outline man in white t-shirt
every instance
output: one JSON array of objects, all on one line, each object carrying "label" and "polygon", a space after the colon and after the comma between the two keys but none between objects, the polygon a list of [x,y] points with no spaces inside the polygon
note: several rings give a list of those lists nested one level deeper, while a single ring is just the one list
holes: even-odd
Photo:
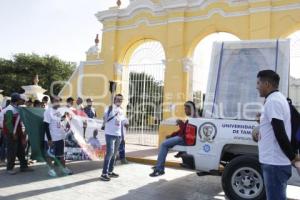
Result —
[{"label": "man in white t-shirt", "polygon": [[104,117],[105,129],[104,129],[106,141],[106,153],[101,177],[99,178],[103,181],[109,181],[112,179],[110,178],[115,178],[119,177],[119,175],[113,172],[116,157],[120,143],[121,139],[121,133],[122,123],[125,119],[125,116],[121,107],[122,101],[123,101],[123,97],[121,94],[117,94],[114,98],[114,104],[105,110]]},{"label": "man in white t-shirt", "polygon": [[49,167],[49,171],[48,172],[49,176],[55,177],[57,175],[52,164],[52,160],[54,160],[61,168],[63,173],[67,175],[71,175],[72,171],[65,166],[64,151],[64,141],[66,132],[65,128],[62,123],[63,117],[62,113],[58,110],[60,106],[61,99],[58,97],[52,97],[51,100],[52,106],[47,109],[44,113],[44,123],[46,135],[45,136],[45,155],[47,163]]},{"label": "man in white t-shirt", "polygon": [[259,160],[261,164],[261,168],[263,173],[265,187],[268,200],[286,200],[286,192],[287,182],[291,175],[291,163],[295,161],[296,158],[291,145],[291,117],[289,105],[286,98],[283,94],[278,91],[278,89],[280,78],[278,74],[271,70],[263,70],[258,73],[257,78],[257,88],[260,94],[260,96],[265,98],[264,108],[260,118],[260,127],[258,139],[259,155]]}]

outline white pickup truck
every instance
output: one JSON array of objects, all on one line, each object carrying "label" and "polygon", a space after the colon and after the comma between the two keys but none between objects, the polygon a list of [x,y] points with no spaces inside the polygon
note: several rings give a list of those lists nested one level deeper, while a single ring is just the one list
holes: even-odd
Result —
[{"label": "white pickup truck", "polygon": [[[186,152],[192,163],[192,167],[199,172],[198,175],[204,174],[201,172],[206,172],[221,175],[223,188],[228,198],[234,200],[258,200],[265,199],[263,180],[258,159],[258,149],[257,144],[252,139],[252,131],[254,127],[258,125],[255,119],[254,111],[250,117],[244,117],[245,111],[251,111],[257,105],[262,106],[262,99],[259,99],[256,89],[256,76],[259,70],[271,69],[277,72],[281,78],[279,89],[284,95],[288,95],[289,69],[289,47],[290,45],[288,40],[267,40],[263,41],[258,41],[218,42],[214,44],[206,94],[206,99],[204,103],[204,111],[209,111],[209,115],[204,112],[204,118],[193,118],[189,120],[190,131],[194,132],[194,146],[174,146],[174,150]],[[300,186],[300,176],[294,168],[293,175],[289,184]],[[231,116],[238,116],[236,117],[222,117],[218,115],[221,113]],[[244,109],[233,108],[238,105],[242,105]],[[221,111],[215,110],[216,106],[220,105]]]},{"label": "white pickup truck", "polygon": [[[186,152],[188,156],[191,156],[195,169],[198,175],[209,174],[218,175],[222,176],[222,185],[225,193],[228,198],[234,200],[261,200],[265,199],[263,180],[258,159],[258,148],[256,143],[252,139],[252,129],[258,124],[254,121],[228,120],[211,119],[197,118],[189,119],[189,125],[196,127],[195,128],[196,142],[194,146],[175,146],[173,150]],[[300,186],[300,177],[295,169],[293,169],[293,175],[288,184]]]}]

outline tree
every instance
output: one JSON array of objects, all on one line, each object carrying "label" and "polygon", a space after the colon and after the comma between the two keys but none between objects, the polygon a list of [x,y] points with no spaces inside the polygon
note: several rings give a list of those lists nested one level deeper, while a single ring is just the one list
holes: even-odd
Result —
[{"label": "tree", "polygon": [[[16,92],[23,93],[24,91],[21,86],[33,84],[33,79],[36,74],[38,74],[40,79],[39,85],[47,90],[46,94],[50,95],[51,84],[55,81],[67,81],[70,76],[75,68],[75,64],[70,62],[65,62],[54,56],[40,56],[36,54],[25,54],[15,54],[12,60],[4,59],[0,58],[0,89],[4,90],[3,94],[9,96],[12,92]],[[53,88],[53,92],[56,96],[64,85],[55,84]]]},{"label": "tree", "polygon": [[143,125],[144,126],[149,126],[160,123],[158,122],[162,117],[163,90],[164,89],[162,81],[158,81],[151,75],[145,73],[141,73],[131,72],[129,75],[129,103],[127,113],[127,115],[130,120],[131,126],[139,127]]}]

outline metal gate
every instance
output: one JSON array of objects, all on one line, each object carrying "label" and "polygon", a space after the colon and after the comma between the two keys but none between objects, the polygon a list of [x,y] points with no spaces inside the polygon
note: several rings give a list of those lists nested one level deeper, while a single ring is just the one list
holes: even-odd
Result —
[{"label": "metal gate", "polygon": [[163,102],[164,80],[165,66],[162,62],[157,64],[132,64],[127,66],[124,71],[123,78],[123,83],[124,89],[127,88],[127,108],[127,116],[129,120],[129,128],[126,135],[126,143],[145,145],[154,146],[158,146],[158,132],[160,123],[162,119],[162,106]]}]

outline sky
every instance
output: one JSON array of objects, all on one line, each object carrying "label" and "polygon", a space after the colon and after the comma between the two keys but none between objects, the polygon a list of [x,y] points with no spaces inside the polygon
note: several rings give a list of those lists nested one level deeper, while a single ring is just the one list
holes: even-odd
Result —
[{"label": "sky", "polygon": [[[116,0],[0,0],[0,57],[10,59],[14,53],[36,53],[40,55],[55,55],[66,61],[78,62],[85,60],[85,53],[94,43],[95,36],[98,32],[101,35],[102,24],[96,19],[95,15],[98,11],[105,10],[116,5]],[[122,0],[122,7],[126,7],[129,3],[129,0]]]},{"label": "sky", "polygon": [[[86,56],[85,53],[94,43],[95,35],[98,33],[101,37],[102,24],[96,19],[95,14],[99,11],[108,9],[109,7],[116,6],[116,0],[0,0],[0,57],[10,59],[14,53],[36,53],[40,55],[55,55],[64,60],[78,63],[85,60]],[[300,32],[294,34],[291,40],[291,75],[300,79]],[[210,51],[206,50],[211,48],[212,44],[215,39],[213,37],[206,41],[205,44],[195,50],[194,59],[202,54],[207,53],[203,58],[210,58]],[[207,66],[205,74],[208,74],[208,71],[210,59],[200,60],[199,61],[202,66]],[[229,40],[233,38],[222,35],[217,37],[218,40]],[[122,8],[127,7],[130,0],[122,0]],[[203,91],[206,87],[206,84],[201,83]]]}]

